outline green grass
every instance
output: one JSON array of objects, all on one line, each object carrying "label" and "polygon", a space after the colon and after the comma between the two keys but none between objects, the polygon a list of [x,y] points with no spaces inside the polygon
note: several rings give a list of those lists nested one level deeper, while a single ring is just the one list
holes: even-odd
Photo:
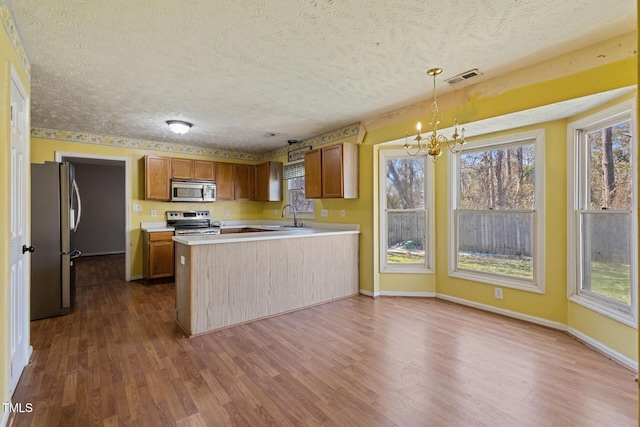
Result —
[{"label": "green grass", "polygon": [[509,257],[487,254],[465,253],[460,253],[458,257],[458,264],[459,268],[484,272],[511,276],[528,279],[532,279],[533,275],[532,261],[532,257]]},{"label": "green grass", "polygon": [[[626,304],[630,304],[630,268],[628,264],[597,262],[591,262],[591,292],[601,295]],[[527,279],[532,279],[532,257],[507,257],[488,254],[480,254],[460,253],[458,259],[459,268]]]},{"label": "green grass", "polygon": [[630,268],[628,264],[596,262],[591,262],[591,292],[599,294],[612,299],[626,304],[630,304]]},{"label": "green grass", "polygon": [[389,251],[387,254],[387,263],[424,263],[424,255],[417,255],[410,252]]}]

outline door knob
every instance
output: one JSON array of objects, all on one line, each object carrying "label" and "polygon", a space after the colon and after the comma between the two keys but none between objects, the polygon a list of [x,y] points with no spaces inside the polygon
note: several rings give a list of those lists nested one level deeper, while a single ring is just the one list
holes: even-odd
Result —
[{"label": "door knob", "polygon": [[22,251],[23,254],[27,252],[33,253],[35,250],[36,249],[32,246],[28,246],[24,245],[23,244]]}]

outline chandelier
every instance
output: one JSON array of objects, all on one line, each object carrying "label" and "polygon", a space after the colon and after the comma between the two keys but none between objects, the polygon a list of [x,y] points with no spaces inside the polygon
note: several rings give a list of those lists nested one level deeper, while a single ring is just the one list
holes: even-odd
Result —
[{"label": "chandelier", "polygon": [[427,75],[433,76],[433,101],[431,106],[432,118],[431,116],[432,133],[424,137],[421,135],[422,125],[419,121],[416,126],[418,133],[414,139],[415,146],[409,143],[409,136],[407,132],[404,147],[408,155],[415,156],[423,152],[431,156],[434,162],[442,153],[441,145],[446,144],[449,151],[455,154],[459,154],[462,150],[465,142],[464,137],[464,128],[462,128],[460,134],[458,132],[458,124],[457,119],[454,119],[454,132],[450,140],[442,134],[438,135],[437,130],[440,118],[436,98],[436,76],[442,73],[442,68],[432,68],[427,71]]}]

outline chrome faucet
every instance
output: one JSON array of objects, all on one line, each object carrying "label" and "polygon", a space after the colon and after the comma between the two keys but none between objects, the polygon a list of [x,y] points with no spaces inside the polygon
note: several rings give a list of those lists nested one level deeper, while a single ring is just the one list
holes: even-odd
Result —
[{"label": "chrome faucet", "polygon": [[284,218],[286,208],[290,206],[293,211],[293,215],[294,219],[293,224],[295,228],[296,228],[302,225],[298,223],[297,216],[297,212],[296,208],[293,205],[289,204],[285,204],[282,209],[282,213],[281,217]]}]

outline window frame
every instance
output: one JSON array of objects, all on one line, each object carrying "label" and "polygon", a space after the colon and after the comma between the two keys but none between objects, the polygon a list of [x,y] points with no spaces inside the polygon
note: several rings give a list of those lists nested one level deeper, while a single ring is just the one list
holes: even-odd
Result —
[{"label": "window frame", "polygon": [[[305,199],[312,202],[313,212],[296,212],[297,219],[307,219],[316,220],[316,199]],[[293,179],[297,178],[306,177],[304,176],[296,176],[292,178],[283,180],[286,182],[284,183],[286,190],[286,203],[291,204],[292,200],[291,195],[291,191],[298,191],[301,189],[294,189],[290,188],[290,184]],[[292,209],[286,209],[284,218],[293,219],[293,213]],[[287,165],[298,163],[304,163],[303,159],[302,161],[296,162],[291,162]],[[302,190],[304,193],[304,185]]]},{"label": "window frame", "polygon": [[[505,136],[484,138],[465,143],[465,150],[473,149],[474,151],[484,149],[488,151],[503,148],[508,148],[529,141],[533,144],[535,168],[534,189],[534,196],[535,204],[532,211],[533,216],[532,223],[532,268],[533,278],[529,280],[512,276],[465,269],[458,269],[458,236],[457,211],[470,211],[466,209],[459,209],[460,191],[459,187],[460,165],[459,155],[448,155],[448,185],[450,190],[448,194],[448,276],[503,287],[516,289],[541,294],[545,293],[544,263],[545,227],[545,129],[520,132]],[[520,210],[511,210],[517,212]]]},{"label": "window frame", "polygon": [[[628,100],[569,123],[567,127],[567,204],[567,296],[570,301],[629,326],[638,329],[638,171],[637,126],[636,121],[637,113],[635,100]],[[588,187],[586,176],[588,172],[584,136],[586,132],[630,119],[632,135],[631,147],[632,205],[630,215],[631,226],[630,239],[630,302],[629,306],[596,293],[582,290],[582,278],[584,274],[582,264],[582,247],[583,239],[581,231],[583,214],[586,210],[583,205]],[[622,212],[618,210],[606,210],[607,213]]]},{"label": "window frame", "polygon": [[[402,273],[435,274],[435,223],[434,202],[435,198],[434,175],[434,164],[426,155],[411,156],[403,149],[379,150],[379,209],[380,239],[379,243],[380,273]],[[388,237],[387,203],[386,194],[387,189],[386,170],[387,160],[404,158],[409,159],[421,158],[424,163],[424,209],[411,209],[401,210],[393,209],[394,212],[401,211],[425,211],[425,258],[424,263],[387,263]]]}]

